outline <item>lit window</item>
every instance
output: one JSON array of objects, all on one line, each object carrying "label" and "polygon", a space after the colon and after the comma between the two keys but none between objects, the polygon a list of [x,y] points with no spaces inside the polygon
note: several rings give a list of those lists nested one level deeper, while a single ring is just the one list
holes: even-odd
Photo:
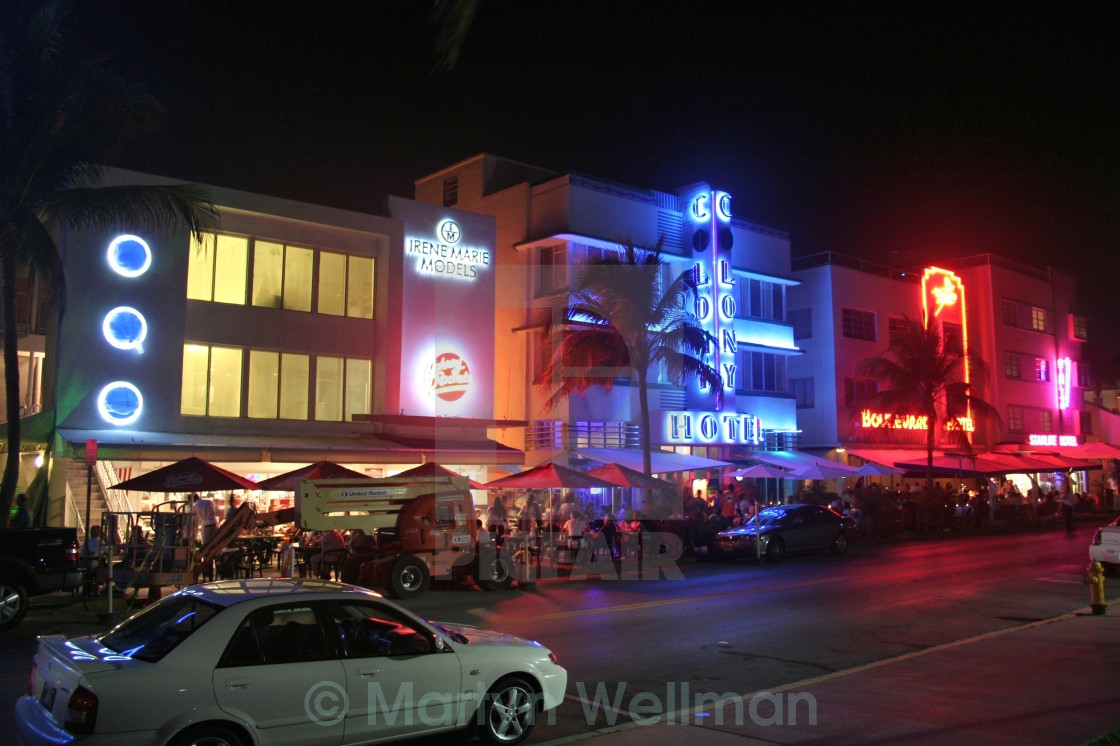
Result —
[{"label": "lit window", "polygon": [[247,415],[251,418],[281,419],[306,420],[308,416],[308,381],[309,355],[252,350],[250,354],[249,383]]},{"label": "lit window", "polygon": [[318,312],[322,314],[372,319],[374,302],[374,262],[373,258],[352,256],[331,252],[320,252]]},{"label": "lit window", "polygon": [[560,244],[552,246],[542,247],[540,251],[539,282],[539,293],[547,293],[562,289],[568,285],[568,254],[566,245]]},{"label": "lit window", "polygon": [[311,312],[312,279],[314,262],[314,251],[309,249],[285,246],[283,294],[283,308],[291,310]]},{"label": "lit window", "polygon": [[1024,412],[1022,407],[1014,406],[1008,406],[1008,412],[1007,423],[1009,432],[1020,433],[1024,431]]},{"label": "lit window", "polygon": [[184,348],[181,413],[185,415],[206,415],[220,417],[238,417],[241,413],[242,349],[236,348],[188,344]]},{"label": "lit window", "polygon": [[291,354],[286,353],[281,356],[280,371],[281,375],[280,396],[280,419],[301,420],[306,420],[308,416],[310,399],[310,359],[309,355]]},{"label": "lit window", "polygon": [[845,338],[872,341],[877,340],[875,325],[875,313],[845,308],[842,311],[842,333]]},{"label": "lit window", "polygon": [[349,359],[321,356],[316,359],[315,419],[322,421],[351,421],[354,414],[367,414],[370,410],[372,382],[371,377],[371,361],[360,359]]},{"label": "lit window", "polygon": [[1032,329],[1036,331],[1046,332],[1048,328],[1047,321],[1047,317],[1045,309],[1036,307],[1032,307],[1031,311]]},{"label": "lit window", "polygon": [[205,233],[200,243],[192,237],[188,268],[187,298],[191,299],[241,305],[246,303],[246,291],[248,248],[248,239],[221,234]]},{"label": "lit window", "polygon": [[1038,358],[1035,361],[1036,380],[1046,382],[1051,381],[1050,366],[1050,361],[1046,359]]}]

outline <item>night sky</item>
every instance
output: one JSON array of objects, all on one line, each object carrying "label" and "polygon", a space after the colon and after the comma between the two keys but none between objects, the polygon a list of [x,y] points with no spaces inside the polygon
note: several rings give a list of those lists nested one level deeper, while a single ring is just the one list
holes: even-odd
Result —
[{"label": "night sky", "polygon": [[703,179],[733,194],[735,215],[790,232],[795,256],[831,250],[899,266],[986,252],[1076,273],[1095,337],[1117,339],[1115,279],[1120,217],[1120,13],[1106,4],[958,3],[521,1],[481,0],[456,67],[441,70],[430,2],[175,1],[98,0],[79,4],[68,36],[73,50],[113,53],[111,65],[128,79],[146,85],[169,110],[159,134],[118,165],[179,178],[365,211],[381,212],[386,194],[411,196],[414,179],[483,151],[558,170],[582,172],[629,185],[666,190]]}]

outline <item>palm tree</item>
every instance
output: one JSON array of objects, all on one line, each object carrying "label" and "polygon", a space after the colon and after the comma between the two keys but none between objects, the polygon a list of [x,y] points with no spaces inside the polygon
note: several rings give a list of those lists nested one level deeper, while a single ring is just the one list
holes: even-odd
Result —
[{"label": "palm tree", "polygon": [[571,394],[583,394],[596,385],[609,391],[618,376],[633,377],[636,381],[640,413],[640,439],[645,474],[651,474],[650,415],[647,390],[651,373],[663,367],[670,381],[681,386],[687,379],[696,378],[716,397],[717,406],[722,400],[722,376],[704,360],[716,339],[701,327],[694,313],[697,289],[693,272],[684,271],[663,287],[661,240],[652,248],[635,246],[633,241],[620,242],[617,252],[606,252],[603,260],[583,266],[572,289],[545,322],[542,369],[537,385],[551,395],[545,406],[550,410]]},{"label": "palm tree", "polygon": [[997,422],[999,417],[996,409],[977,395],[987,375],[987,366],[981,358],[945,337],[939,325],[926,326],[920,321],[905,317],[898,328],[892,332],[887,350],[883,354],[866,359],[859,366],[859,374],[877,381],[880,388],[869,403],[885,412],[925,416],[927,461],[926,492],[932,491],[933,453],[939,431],[954,445],[971,452],[968,417],[974,422]]},{"label": "palm tree", "polygon": [[141,224],[156,228],[184,221],[195,235],[217,224],[217,210],[198,187],[190,185],[97,187],[105,163],[111,163],[124,148],[152,129],[162,109],[150,94],[125,82],[93,58],[69,63],[58,47],[66,11],[61,2],[9,3],[0,14],[0,323],[2,327],[7,426],[7,457],[0,489],[0,526],[6,525],[7,511],[17,485],[20,456],[20,402],[15,291],[16,275],[25,270],[48,302],[61,303],[65,294],[65,279],[56,237],[60,232]]}]

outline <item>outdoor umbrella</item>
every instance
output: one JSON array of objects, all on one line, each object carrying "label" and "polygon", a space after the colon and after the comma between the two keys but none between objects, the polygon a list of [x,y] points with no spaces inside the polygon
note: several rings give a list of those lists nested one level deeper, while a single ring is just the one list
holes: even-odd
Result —
[{"label": "outdoor umbrella", "polygon": [[852,474],[854,476],[881,476],[905,474],[904,470],[870,462],[868,462],[857,468]]},{"label": "outdoor umbrella", "polygon": [[611,463],[588,471],[586,474],[609,482],[616,486],[651,490],[671,488],[676,488],[673,483],[646,475],[641,472],[617,463]]},{"label": "outdoor umbrella", "polygon": [[791,478],[817,480],[824,480],[838,478],[849,477],[854,474],[855,469],[834,463],[828,463],[819,461],[814,464],[795,470],[790,473]]},{"label": "outdoor umbrella", "polygon": [[1099,441],[1082,444],[1078,446],[1064,449],[1061,453],[1084,459],[1115,459],[1120,458],[1120,448],[1105,442]]},{"label": "outdoor umbrella", "polygon": [[617,485],[597,477],[552,463],[546,462],[526,471],[503,477],[485,484],[484,489],[524,488],[531,489],[573,488],[611,488]]},{"label": "outdoor umbrella", "polygon": [[[438,464],[433,462],[427,462],[411,468],[392,476],[399,477],[462,477],[462,475]],[[471,489],[487,489],[487,486],[472,479],[468,479]]]},{"label": "outdoor umbrella", "polygon": [[116,484],[110,488],[115,489],[154,492],[185,492],[231,490],[258,490],[260,486],[248,479],[196,457],[191,457],[183,460]]},{"label": "outdoor umbrella", "polygon": [[787,470],[765,464],[757,464],[752,466],[740,469],[730,472],[728,476],[735,477],[767,478],[790,479],[794,476]]},{"label": "outdoor umbrella", "polygon": [[368,478],[368,475],[353,470],[331,461],[317,461],[306,466],[263,480],[257,484],[256,489],[276,491],[288,491],[293,492],[299,489],[300,481],[308,479],[333,478],[352,478],[357,477]]}]

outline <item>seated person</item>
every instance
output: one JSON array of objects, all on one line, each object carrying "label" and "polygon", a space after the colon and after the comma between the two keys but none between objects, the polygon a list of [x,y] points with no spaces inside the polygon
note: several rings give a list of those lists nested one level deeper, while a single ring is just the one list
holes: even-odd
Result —
[{"label": "seated person", "polygon": [[317,550],[310,557],[309,564],[313,577],[317,577],[328,580],[331,568],[342,564],[348,552],[345,538],[339,530],[331,530],[322,533],[314,539],[312,544]]}]

